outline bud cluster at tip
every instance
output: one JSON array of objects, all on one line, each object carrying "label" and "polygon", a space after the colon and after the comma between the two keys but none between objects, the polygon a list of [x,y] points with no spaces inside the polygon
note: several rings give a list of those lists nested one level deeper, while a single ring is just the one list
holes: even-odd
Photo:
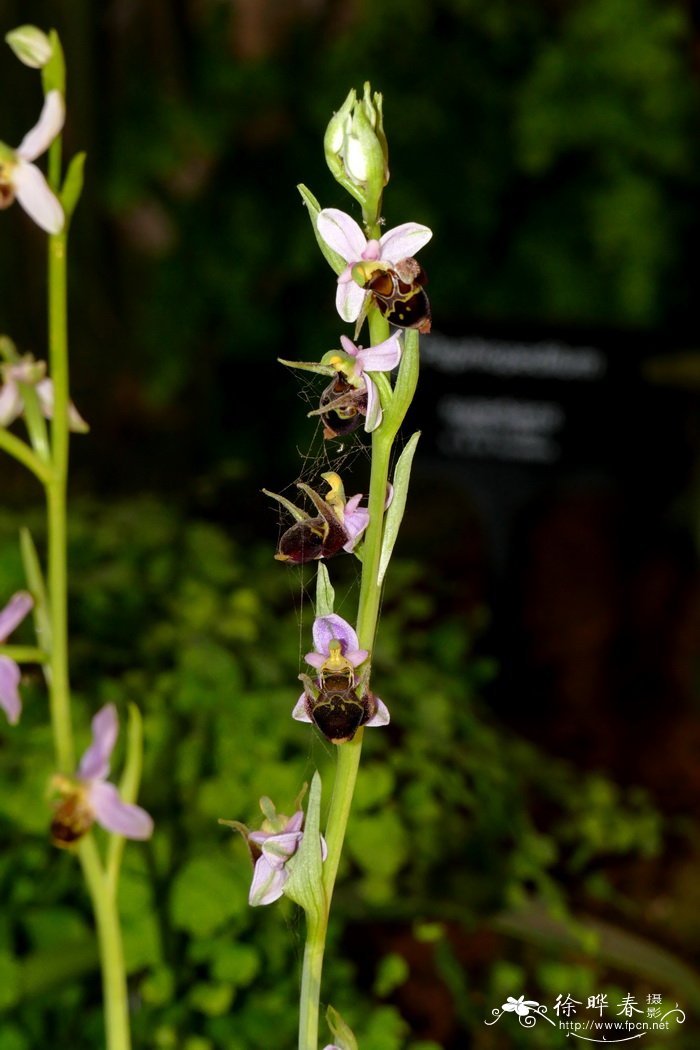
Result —
[{"label": "bud cluster at tip", "polygon": [[369,224],[375,224],[379,218],[383,190],[389,179],[387,143],[383,127],[382,97],[380,93],[372,93],[370,86],[366,81],[362,98],[358,99],[355,89],[351,90],[341,108],[334,115],[327,128],[324,139],[324,146],[326,161],[334,177],[362,206],[364,221]]}]

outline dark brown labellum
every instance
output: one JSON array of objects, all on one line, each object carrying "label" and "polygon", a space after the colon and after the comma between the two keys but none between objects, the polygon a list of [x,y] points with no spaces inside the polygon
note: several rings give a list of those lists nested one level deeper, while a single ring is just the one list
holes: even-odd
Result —
[{"label": "dark brown labellum", "polygon": [[298,483],[298,487],[306,494],[318,511],[318,516],[312,517],[306,516],[299,520],[282,535],[275,559],[300,564],[326,557],[330,557],[340,552],[349,540],[348,534],[331,505],[305,483]]},{"label": "dark brown labellum", "polygon": [[415,329],[424,334],[429,332],[431,327],[431,314],[429,301],[424,287],[427,283],[427,276],[418,262],[412,258],[406,258],[396,263],[395,267],[379,271],[364,285],[374,296],[378,307],[383,316],[392,324],[400,328]]},{"label": "dark brown labellum", "polygon": [[358,389],[350,384],[342,373],[338,372],[335,377],[322,393],[319,405],[321,419],[324,425],[324,439],[348,435],[362,425],[367,405],[367,390]]},{"label": "dark brown labellum", "polygon": [[323,685],[317,697],[309,702],[309,710],[314,722],[323,734],[332,742],[337,744],[351,740],[356,732],[367,719],[365,705],[348,682],[347,677],[342,675],[325,676]]},{"label": "dark brown labellum", "polygon": [[280,538],[277,559],[291,562],[295,564],[301,564],[338,554],[348,540],[348,535],[338,520],[319,516],[298,522],[287,530]]},{"label": "dark brown labellum", "polygon": [[327,673],[322,670],[315,683],[305,673],[299,676],[305,687],[306,708],[310,718],[329,741],[335,744],[340,744],[352,740],[356,732],[376,715],[377,709],[376,697],[365,689],[364,679],[356,684],[353,669],[348,665],[348,671]]},{"label": "dark brown labellum", "polygon": [[384,303],[378,299],[378,306],[380,311],[389,323],[404,329],[416,329],[423,334],[429,333],[431,329],[431,315],[429,301],[425,292],[419,288],[406,299],[400,299],[388,304]]},{"label": "dark brown labellum", "polygon": [[94,822],[94,814],[92,810],[86,803],[83,793],[79,791],[65,798],[56,808],[51,824],[50,833],[53,844],[61,848],[66,848],[72,845],[85,835]]}]

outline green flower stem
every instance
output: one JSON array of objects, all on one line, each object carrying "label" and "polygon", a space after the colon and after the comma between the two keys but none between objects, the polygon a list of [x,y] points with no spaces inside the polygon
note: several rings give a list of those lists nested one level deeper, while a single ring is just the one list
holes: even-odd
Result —
[{"label": "green flower stem", "polygon": [[131,1044],[128,1009],[128,1001],[123,948],[115,884],[111,885],[101,864],[93,835],[89,833],[80,843],[79,854],[84,876],[89,890],[96,920],[102,976],[107,1050],[130,1050]]},{"label": "green flower stem", "polygon": [[26,443],[15,435],[0,427],[0,447],[14,458],[25,466],[45,485],[50,481],[52,471]]},{"label": "green flower stem", "polygon": [[0,645],[0,656],[6,656],[18,663],[43,663],[49,660],[49,656],[45,651],[37,647],[16,645]]},{"label": "green flower stem", "polygon": [[320,921],[315,921],[307,914],[307,934],[304,952],[300,999],[299,1050],[318,1050],[319,1011],[321,980],[327,925],[327,916],[323,916]]},{"label": "green flower stem", "polygon": [[69,441],[68,410],[69,400],[68,377],[66,231],[49,237],[49,361],[54,390],[54,404],[51,424],[52,474],[46,486],[48,523],[48,586],[51,627],[50,694],[51,716],[58,768],[61,772],[70,773],[75,767],[75,758],[71,720],[68,663],[67,586],[67,537],[66,504]]}]

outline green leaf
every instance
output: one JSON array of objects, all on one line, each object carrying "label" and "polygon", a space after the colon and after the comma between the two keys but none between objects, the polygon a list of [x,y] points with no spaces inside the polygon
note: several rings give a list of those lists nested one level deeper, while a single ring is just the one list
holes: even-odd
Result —
[{"label": "green leaf", "polygon": [[227,982],[236,987],[245,987],[251,984],[260,971],[262,964],[260,953],[252,946],[247,944],[240,944],[218,941],[211,958],[210,967],[213,978],[222,982]]},{"label": "green leaf", "polygon": [[237,886],[236,873],[241,870],[220,858],[209,858],[199,857],[188,862],[176,875],[173,884],[171,898],[171,912],[173,925],[197,937],[209,936],[234,917],[247,909],[246,892],[242,885]]},{"label": "green leaf", "polygon": [[342,273],[346,266],[345,260],[337,253],[330,248],[321,237],[317,229],[316,219],[321,209],[317,200],[303,184],[298,184],[298,189],[308,210],[315,238],[324,257],[336,274]]},{"label": "green leaf", "polygon": [[392,953],[382,958],[379,963],[374,983],[374,993],[381,998],[386,998],[407,981],[410,975],[409,965],[403,956],[397,953]]},{"label": "green leaf", "polygon": [[37,640],[41,648],[48,653],[51,649],[51,625],[46,587],[37,551],[28,527],[21,527],[20,532],[20,547],[23,566],[28,587],[34,599],[33,615]]},{"label": "green leaf", "polygon": [[316,617],[327,616],[333,613],[334,609],[335,592],[331,584],[329,575],[326,565],[319,561],[317,573],[316,601],[315,614]]},{"label": "green leaf", "polygon": [[165,966],[157,966],[139,983],[139,995],[148,1006],[161,1006],[173,1000],[175,992],[175,976],[173,971]]},{"label": "green leaf", "polygon": [[[127,737],[126,761],[119,787],[121,796],[124,801],[131,804],[136,802],[141,777],[143,753],[143,734],[141,714],[135,704],[130,703],[128,710],[129,715]],[[112,886],[116,886],[126,841],[123,835],[111,834],[110,838],[107,868],[108,878]]]},{"label": "green leaf", "polygon": [[5,1009],[12,1006],[20,997],[20,970],[12,955],[3,951],[0,955],[0,1009]]},{"label": "green leaf", "polygon": [[326,901],[322,881],[322,863],[320,833],[320,808],[322,787],[320,775],[316,771],[311,782],[304,827],[304,834],[300,848],[287,864],[290,876],[285,886],[284,894],[304,908],[310,923],[321,921],[326,913]]},{"label": "green leaf", "polygon": [[358,1050],[358,1046],[357,1041],[352,1031],[338,1011],[329,1005],[326,1011],[326,1018],[328,1025],[333,1037],[333,1043],[341,1050]]},{"label": "green leaf", "polygon": [[61,201],[66,217],[66,221],[70,220],[82,193],[86,155],[84,152],[80,152],[71,159],[61,192]]},{"label": "green leaf", "polygon": [[388,407],[382,427],[388,434],[395,434],[398,430],[414,397],[419,373],[419,333],[415,330],[406,330],[404,337],[404,345],[391,403]]},{"label": "green leaf", "polygon": [[213,1017],[220,1016],[228,1012],[233,998],[234,990],[229,984],[219,984],[200,982],[190,990],[188,998],[195,1010]]},{"label": "green leaf", "polygon": [[378,585],[381,585],[389,563],[404,514],[413,459],[421,431],[417,431],[411,437],[402,452],[397,462],[393,477],[393,496],[392,501],[386,513],[382,541],[378,574]]},{"label": "green leaf", "polygon": [[409,837],[396,811],[388,808],[371,815],[358,815],[351,823],[348,830],[347,845],[348,851],[361,869],[379,877],[388,878],[393,877],[406,861],[411,850]]}]

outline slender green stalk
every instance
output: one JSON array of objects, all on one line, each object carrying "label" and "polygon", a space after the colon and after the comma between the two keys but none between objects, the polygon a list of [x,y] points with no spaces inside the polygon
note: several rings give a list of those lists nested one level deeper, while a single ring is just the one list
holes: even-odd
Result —
[{"label": "slender green stalk", "polygon": [[102,978],[107,1050],[130,1050],[131,1046],[123,948],[117,901],[116,885],[111,883],[101,865],[94,837],[90,833],[80,843],[79,854],[83,872],[91,896],[97,927]]},{"label": "slender green stalk", "polygon": [[311,921],[307,915],[307,935],[304,952],[300,1000],[299,1050],[317,1050],[318,1041],[320,990],[327,924],[327,916],[317,923]]},{"label": "slender green stalk", "polygon": [[58,767],[61,772],[71,772],[75,765],[75,758],[70,709],[70,692],[68,666],[67,577],[67,537],[66,504],[69,440],[68,415],[69,396],[67,310],[66,231],[51,237],[49,243],[49,361],[54,390],[54,399],[51,434],[53,468],[52,475],[46,486],[48,525],[48,585],[52,638],[50,669],[50,707]]}]

